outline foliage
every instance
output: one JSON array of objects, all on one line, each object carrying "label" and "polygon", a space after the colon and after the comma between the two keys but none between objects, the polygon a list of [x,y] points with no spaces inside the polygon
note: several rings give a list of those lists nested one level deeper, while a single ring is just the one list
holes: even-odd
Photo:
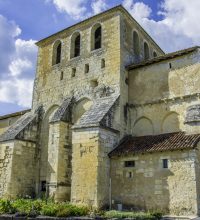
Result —
[{"label": "foliage", "polygon": [[162,215],[162,214],[154,212],[155,213],[146,212],[148,213],[142,212],[130,212],[120,211],[113,210],[105,212],[104,216],[107,218],[132,218],[136,220],[157,220],[161,219]]},{"label": "foliage", "polygon": [[16,210],[13,206],[12,201],[4,199],[1,199],[0,202],[0,214],[12,214],[16,212]]},{"label": "foliage", "polygon": [[98,216],[102,216],[106,218],[132,218],[136,220],[157,220],[161,219],[162,215],[161,213],[157,212],[146,212],[148,213],[140,212],[127,212],[121,211],[123,212],[113,210],[111,211],[106,211],[98,210],[90,208],[83,206],[79,206],[71,204],[67,202],[59,203],[55,203],[54,201],[50,200],[43,200],[21,199],[17,199],[13,201],[4,199],[0,199],[0,214],[14,214],[17,216],[27,216],[34,217],[38,215],[53,216],[58,217],[81,216],[89,216],[93,217]]}]

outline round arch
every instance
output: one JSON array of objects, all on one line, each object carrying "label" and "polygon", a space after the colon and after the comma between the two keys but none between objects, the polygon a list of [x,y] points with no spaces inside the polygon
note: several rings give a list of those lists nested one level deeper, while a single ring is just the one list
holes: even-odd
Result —
[{"label": "round arch", "polygon": [[78,121],[85,112],[89,110],[93,103],[93,101],[87,97],[85,97],[80,99],[74,104],[72,112],[72,120],[73,124],[77,123]]},{"label": "round arch", "polygon": [[163,119],[162,121],[161,128],[162,133],[169,133],[176,132],[180,131],[179,122],[179,117],[178,113],[174,112],[169,112],[171,113],[166,114]]},{"label": "round arch", "polygon": [[152,121],[148,118],[144,116],[143,116],[139,118],[135,121],[133,128],[133,135],[138,136],[152,135],[154,134],[154,130]]}]

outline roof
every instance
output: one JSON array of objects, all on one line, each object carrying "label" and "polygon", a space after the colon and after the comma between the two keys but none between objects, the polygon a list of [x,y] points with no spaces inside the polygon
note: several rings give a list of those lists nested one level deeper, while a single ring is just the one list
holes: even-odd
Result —
[{"label": "roof", "polygon": [[51,123],[60,121],[69,122],[71,121],[71,117],[70,106],[72,99],[72,97],[69,97],[65,99],[61,105],[54,114],[50,122],[51,122]]},{"label": "roof", "polygon": [[100,13],[90,17],[82,21],[75,24],[64,29],[49,36],[40,40],[37,43],[36,41],[36,45],[38,45],[45,40],[56,35],[66,31],[70,29],[86,22],[92,19],[100,17],[102,15],[119,10],[124,13],[136,23],[147,36],[151,39],[160,50],[161,51],[164,53],[164,52],[159,46],[152,38],[143,28],[132,16],[121,4],[119,5],[118,5],[114,7]]},{"label": "roof", "polygon": [[95,102],[88,111],[87,110],[73,127],[74,128],[92,127],[99,126],[99,125],[102,126],[106,127],[106,123],[110,128],[112,126],[109,124],[107,124],[106,119],[107,114],[108,114],[117,101],[119,96],[113,95],[115,96],[112,96],[96,99]]},{"label": "roof", "polygon": [[25,114],[26,113],[31,111],[31,109],[26,109],[28,110],[25,110],[13,113],[1,116],[0,115],[0,120],[1,120],[13,117],[21,116]]},{"label": "roof", "polygon": [[174,133],[170,133],[157,135],[153,135],[136,137],[129,136],[122,139],[121,143],[113,150],[109,153],[109,157],[116,156],[145,153],[159,152],[173,150],[191,149],[196,147],[198,142],[200,141],[200,134],[198,134],[188,135],[183,132],[178,132]]},{"label": "roof", "polygon": [[157,57],[146,61],[141,62],[137,64],[133,64],[129,65],[126,67],[128,71],[129,70],[136,69],[136,68],[143,67],[156,63],[166,60],[175,58],[181,56],[191,53],[195,51],[199,48],[200,48],[199,46],[194,46],[196,47],[191,47],[186,49],[177,51],[172,53],[170,53],[163,55]]},{"label": "roof", "polygon": [[13,124],[2,134],[0,136],[0,142],[12,140],[16,138],[24,128],[28,125],[34,120],[35,120],[37,116],[36,114],[33,114],[30,112],[25,115],[24,115],[20,118]]}]

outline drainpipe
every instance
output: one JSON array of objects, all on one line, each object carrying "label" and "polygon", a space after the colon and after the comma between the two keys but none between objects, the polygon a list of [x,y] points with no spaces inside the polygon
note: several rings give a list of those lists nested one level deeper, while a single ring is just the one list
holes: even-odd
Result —
[{"label": "drainpipe", "polygon": [[110,164],[109,169],[109,210],[113,209],[112,208],[112,186],[111,171],[111,158],[109,158],[109,166]]}]

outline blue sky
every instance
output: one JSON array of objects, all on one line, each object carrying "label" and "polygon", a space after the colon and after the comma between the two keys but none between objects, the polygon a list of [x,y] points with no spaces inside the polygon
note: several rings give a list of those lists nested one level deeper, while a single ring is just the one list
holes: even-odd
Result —
[{"label": "blue sky", "polygon": [[45,37],[93,15],[117,5],[122,4],[143,27],[155,40],[166,53],[200,44],[200,15],[199,11],[200,5],[200,0],[143,0],[78,0],[74,1],[68,0],[0,0],[0,115],[2,115],[29,108],[31,104],[33,81],[35,73],[35,68],[37,49],[35,42]]}]

